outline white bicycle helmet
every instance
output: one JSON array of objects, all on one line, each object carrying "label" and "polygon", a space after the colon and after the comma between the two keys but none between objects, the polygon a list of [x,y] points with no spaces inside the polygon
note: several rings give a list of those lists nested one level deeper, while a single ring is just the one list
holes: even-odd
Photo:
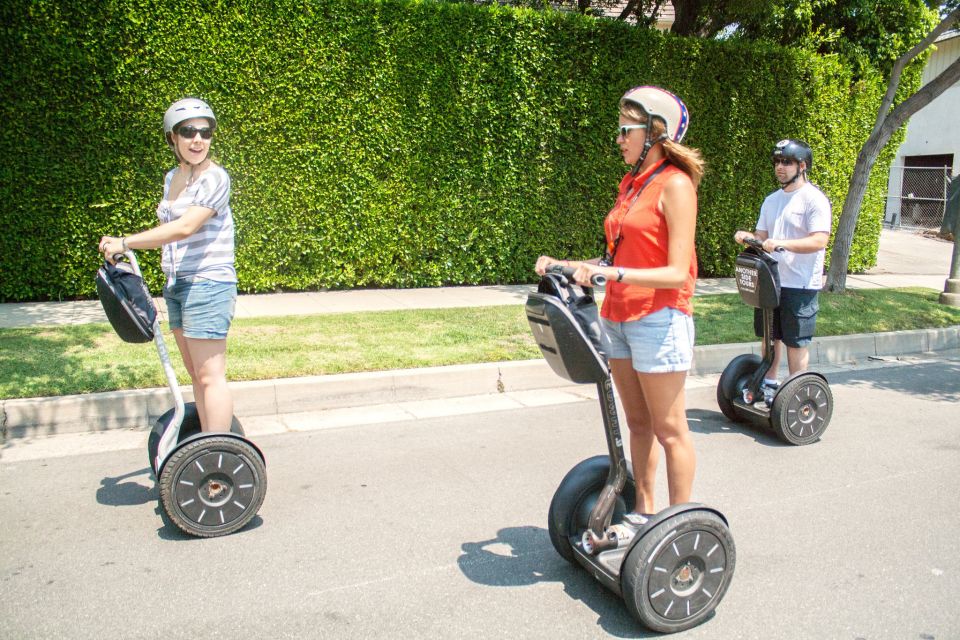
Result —
[{"label": "white bicycle helmet", "polygon": [[192,118],[203,117],[210,121],[211,127],[215,129],[217,122],[213,111],[207,103],[197,98],[186,98],[174,102],[166,111],[163,118],[163,127],[165,139],[169,145],[173,146],[172,134],[177,126],[181,123]]},{"label": "white bicycle helmet", "polygon": [[655,86],[638,86],[627,91],[620,100],[621,107],[626,102],[635,104],[652,119],[657,118],[664,122],[666,132],[666,138],[678,143],[682,141],[689,125],[689,113],[685,104],[675,94]]}]

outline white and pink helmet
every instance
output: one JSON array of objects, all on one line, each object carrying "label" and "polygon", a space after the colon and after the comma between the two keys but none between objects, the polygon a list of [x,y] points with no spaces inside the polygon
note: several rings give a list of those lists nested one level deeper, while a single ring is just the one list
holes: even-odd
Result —
[{"label": "white and pink helmet", "polygon": [[627,91],[620,100],[621,105],[627,102],[637,105],[650,118],[658,118],[664,122],[666,131],[666,138],[680,144],[689,126],[689,113],[685,104],[675,94],[655,86],[638,86]]}]

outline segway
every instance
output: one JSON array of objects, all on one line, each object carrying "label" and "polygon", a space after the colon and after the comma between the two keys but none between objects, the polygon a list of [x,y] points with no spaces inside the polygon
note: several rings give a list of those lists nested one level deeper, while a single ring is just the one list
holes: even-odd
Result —
[{"label": "segway", "polygon": [[[578,295],[571,284],[572,270],[556,267],[542,278],[537,292],[529,295],[525,308],[529,325],[546,361],[557,375],[578,384],[594,383],[598,388],[608,454],[589,458],[576,465],[564,476],[549,506],[549,536],[556,551],[569,562],[581,565],[609,590],[622,597],[632,615],[645,626],[657,632],[677,632],[696,626],[709,617],[726,593],[733,576],[736,558],[734,542],[725,517],[717,510],[698,503],[677,504],[648,517],[625,517],[635,507],[635,483],[624,452],[610,372],[601,348],[599,321],[591,287],[582,287],[583,295]],[[593,285],[603,285],[603,278],[594,278]]]},{"label": "segway", "polygon": [[152,340],[155,344],[175,405],[158,419],[149,435],[147,448],[150,466],[159,483],[160,503],[170,520],[186,533],[200,537],[220,536],[242,529],[256,515],[265,497],[267,484],[264,455],[252,442],[245,438],[243,429],[236,417],[232,418],[231,433],[201,432],[199,416],[195,404],[184,402],[160,327],[160,321],[152,299],[143,282],[142,275],[134,253],[129,251],[114,258],[126,257],[127,262],[119,261],[114,265],[107,262],[97,271],[96,282],[98,295],[108,318],[118,335],[127,342],[144,343]]},{"label": "segway", "polygon": [[826,379],[822,374],[811,371],[798,372],[790,376],[776,389],[771,401],[765,399],[761,386],[774,358],[773,318],[780,301],[780,284],[777,260],[763,249],[761,242],[748,237],[744,242],[749,246],[736,258],[735,277],[741,299],[749,306],[761,309],[763,330],[762,358],[754,354],[744,354],[736,357],[727,365],[720,378],[717,389],[717,401],[722,413],[732,421],[751,423],[774,432],[784,442],[795,445],[806,445],[819,440],[829,424],[833,408],[833,396]]}]

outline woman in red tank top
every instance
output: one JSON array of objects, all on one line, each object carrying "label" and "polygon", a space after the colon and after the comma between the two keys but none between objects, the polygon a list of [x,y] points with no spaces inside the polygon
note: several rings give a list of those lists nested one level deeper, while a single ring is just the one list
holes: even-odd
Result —
[{"label": "woman in red tank top", "polygon": [[575,281],[589,286],[591,276],[600,273],[609,279],[601,313],[604,336],[604,347],[630,428],[630,452],[637,490],[636,511],[642,514],[654,513],[654,483],[661,445],[665,453],[670,505],[689,502],[696,468],[696,457],[685,414],[685,381],[692,359],[694,334],[691,302],[698,270],[694,242],[697,211],[697,188],[705,166],[698,151],[680,144],[690,120],[685,104],[673,94],[658,87],[644,86],[631,89],[621,99],[617,142],[625,162],[633,168],[621,181],[617,199],[604,223],[607,247],[604,257],[581,261],[560,260],[544,255],[537,260],[536,271],[541,275],[554,263],[576,268]]}]

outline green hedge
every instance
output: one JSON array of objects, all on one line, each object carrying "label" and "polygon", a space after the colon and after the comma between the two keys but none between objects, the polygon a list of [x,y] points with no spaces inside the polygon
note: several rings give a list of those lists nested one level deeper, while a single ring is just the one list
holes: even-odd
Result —
[{"label": "green hedge", "polygon": [[[815,148],[814,180],[828,192],[838,214],[857,152],[870,127],[883,87],[879,77],[852,82],[838,61],[791,50],[682,38],[571,14],[428,2],[344,0],[203,1],[125,0],[5,0],[0,11],[3,55],[0,193],[4,234],[0,234],[0,300],[56,299],[91,296],[100,235],[130,233],[154,224],[163,173],[174,164],[159,129],[166,105],[185,94],[209,100],[220,118],[212,153],[233,177],[239,285],[242,291],[526,282],[537,254],[590,257],[600,250],[601,223],[624,169],[614,143],[618,97],[629,87],[647,82],[667,87],[686,99],[693,118],[687,141],[703,151],[710,167],[701,188],[698,248],[703,275],[730,275],[735,248],[733,230],[752,227],[762,198],[775,187],[768,159],[772,143],[786,136],[806,138]],[[874,173],[850,263],[854,271],[874,264],[885,184],[895,140]],[[142,262],[151,288],[160,287],[159,252],[145,252]]]}]

